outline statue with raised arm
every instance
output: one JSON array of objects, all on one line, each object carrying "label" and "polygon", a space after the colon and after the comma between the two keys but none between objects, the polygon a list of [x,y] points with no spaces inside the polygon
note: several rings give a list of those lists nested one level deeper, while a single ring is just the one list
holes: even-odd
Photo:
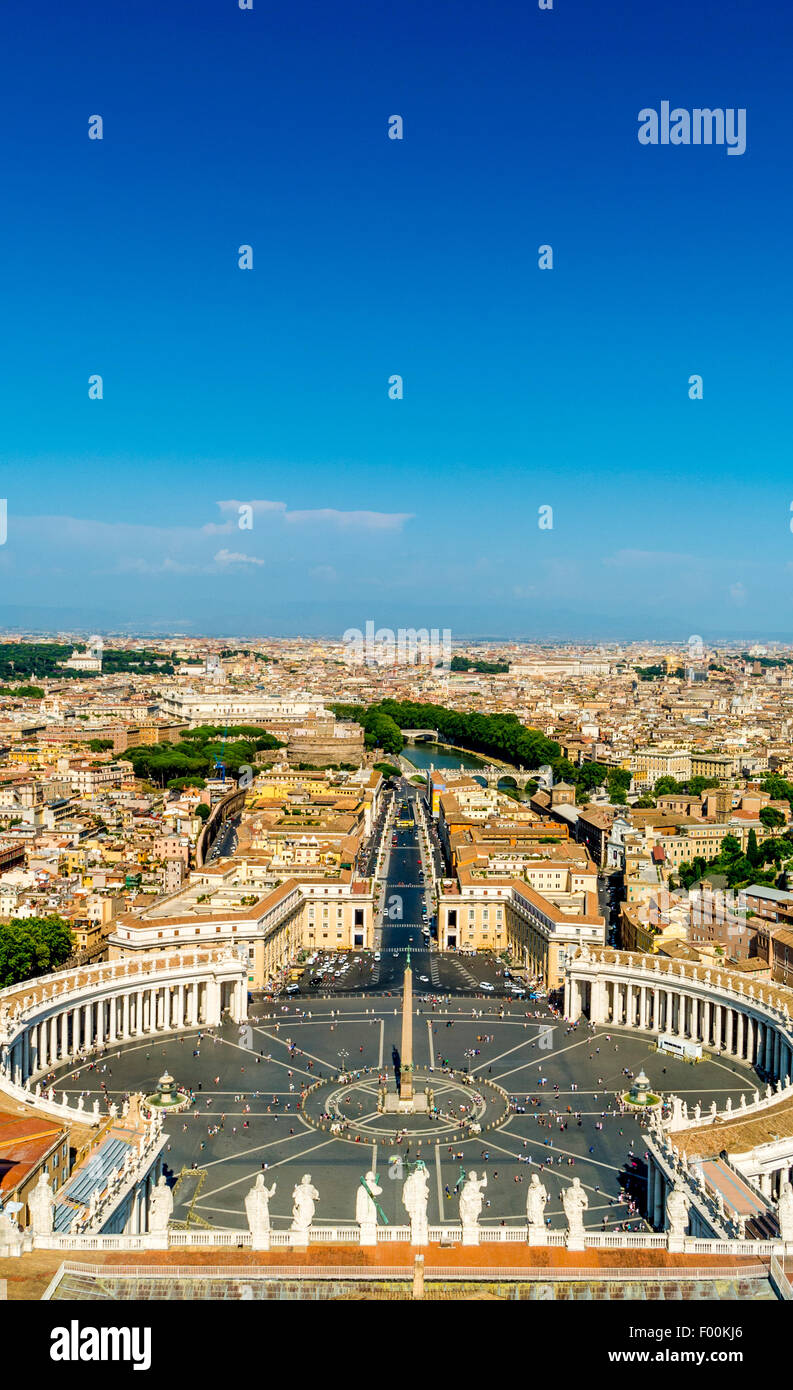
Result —
[{"label": "statue with raised arm", "polygon": [[293,1188],[292,1231],[308,1234],[315,1212],[315,1204],[319,1197],[318,1191],[312,1184],[310,1174],[305,1174],[298,1185]]},{"label": "statue with raised arm", "polygon": [[487,1186],[487,1176],[485,1172],[478,1179],[476,1171],[470,1170],[461,1190],[459,1202],[459,1211],[464,1233],[475,1234],[484,1202],[484,1190]]},{"label": "statue with raised arm", "polygon": [[411,1231],[411,1244],[416,1245],[424,1245],[428,1243],[428,1227],[427,1210],[429,1195],[429,1175],[423,1160],[418,1160],[415,1168],[404,1183],[402,1195],[402,1203],[409,1216]]},{"label": "statue with raised arm", "polygon": [[588,1208],[588,1199],[579,1178],[575,1177],[571,1185],[566,1188],[563,1194],[563,1206],[568,1225],[568,1229],[570,1237],[580,1237],[584,1235],[583,1214]]},{"label": "statue with raised arm", "polygon": [[248,1224],[252,1239],[252,1248],[256,1248],[258,1241],[269,1238],[270,1226],[269,1202],[276,1190],[275,1182],[269,1190],[265,1183],[264,1173],[260,1172],[257,1176],[254,1186],[249,1190],[245,1198],[245,1207]]},{"label": "statue with raised arm", "polygon": [[51,1235],[53,1230],[53,1217],[54,1197],[50,1181],[45,1172],[42,1171],[36,1184],[28,1199],[33,1235]]},{"label": "statue with raised arm", "polygon": [[685,1186],[682,1182],[677,1182],[672,1189],[668,1191],[666,1199],[666,1211],[669,1233],[676,1238],[682,1238],[686,1233],[689,1220],[691,1201]]},{"label": "statue with raised arm", "polygon": [[545,1221],[544,1212],[548,1197],[547,1191],[540,1180],[539,1175],[535,1173],[532,1177],[527,1194],[526,1208],[528,1225],[533,1228],[545,1228]]},{"label": "statue with raised arm", "polygon": [[174,1205],[173,1196],[164,1174],[161,1174],[159,1180],[152,1190],[149,1201],[149,1233],[161,1235],[167,1231]]}]

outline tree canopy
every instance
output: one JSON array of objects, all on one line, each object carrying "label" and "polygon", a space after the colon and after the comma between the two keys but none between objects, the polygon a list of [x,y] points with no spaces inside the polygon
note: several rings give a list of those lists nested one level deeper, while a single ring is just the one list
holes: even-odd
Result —
[{"label": "tree canopy", "polygon": [[253,766],[258,751],[284,747],[282,742],[258,726],[229,726],[224,745],[222,726],[208,725],[185,731],[180,741],[172,744],[146,745],[128,749],[123,757],[132,763],[136,776],[163,786],[170,784],[203,786],[205,779],[216,775],[216,761],[221,762],[232,775],[237,775],[241,766]]},{"label": "tree canopy", "polygon": [[0,988],[49,972],[62,964],[72,952],[72,934],[67,922],[55,914],[44,917],[14,918],[6,925],[0,925]]}]

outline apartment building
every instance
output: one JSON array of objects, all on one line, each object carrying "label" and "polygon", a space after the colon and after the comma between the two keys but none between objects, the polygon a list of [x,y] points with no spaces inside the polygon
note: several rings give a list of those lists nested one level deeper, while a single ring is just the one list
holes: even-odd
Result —
[{"label": "apartment building", "polygon": [[692,774],[692,758],[689,750],[677,748],[668,749],[662,748],[647,747],[638,749],[630,755],[629,764],[636,785],[652,787],[660,777],[673,777],[678,781],[686,781]]}]

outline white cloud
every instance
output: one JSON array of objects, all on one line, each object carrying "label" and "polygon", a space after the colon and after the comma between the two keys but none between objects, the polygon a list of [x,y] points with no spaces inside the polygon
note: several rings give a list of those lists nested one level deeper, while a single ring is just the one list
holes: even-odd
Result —
[{"label": "white cloud", "polygon": [[242,565],[249,564],[263,566],[265,562],[262,558],[239,552],[231,552],[225,549],[221,549],[214,557],[214,563],[223,568],[233,565],[242,564]]},{"label": "white cloud", "polygon": [[[221,512],[239,514],[241,506],[249,507],[255,515],[277,515],[290,525],[300,525],[313,524],[331,526],[343,529],[380,530],[400,530],[407,520],[412,519],[413,513],[386,513],[368,510],[348,511],[332,508],[289,510],[287,504],[281,501],[228,499],[216,502]],[[228,530],[233,523],[226,522],[218,526],[211,523],[203,528],[208,534],[216,530]]]}]

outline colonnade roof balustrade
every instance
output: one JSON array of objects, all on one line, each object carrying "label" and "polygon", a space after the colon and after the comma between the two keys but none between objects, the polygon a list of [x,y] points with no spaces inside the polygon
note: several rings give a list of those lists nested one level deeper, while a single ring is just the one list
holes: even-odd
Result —
[{"label": "colonnade roof balustrade", "polygon": [[581,948],[568,965],[573,970],[583,965],[596,967],[602,965],[636,971],[649,982],[662,977],[670,983],[685,981],[694,984],[732,993],[746,1004],[763,1004],[789,1019],[793,1014],[793,989],[773,983],[746,985],[743,977],[719,966],[676,961],[657,954]]},{"label": "colonnade roof balustrade", "polygon": [[748,1153],[772,1142],[788,1139],[793,1140],[793,1094],[787,1093],[781,1101],[754,1115],[742,1118],[738,1112],[734,1121],[711,1123],[705,1115],[697,1126],[679,1130],[668,1130],[668,1138],[689,1157],[707,1157],[725,1151],[730,1154]]},{"label": "colonnade roof balustrade", "polygon": [[137,980],[166,971],[186,971],[231,959],[228,946],[218,947],[187,947],[184,951],[172,950],[156,955],[118,960],[40,976],[0,990],[0,1016],[7,1009],[13,1020],[19,1008],[24,1015],[29,1010],[44,1004],[56,1003],[69,996],[105,983],[122,985],[127,981]]}]

